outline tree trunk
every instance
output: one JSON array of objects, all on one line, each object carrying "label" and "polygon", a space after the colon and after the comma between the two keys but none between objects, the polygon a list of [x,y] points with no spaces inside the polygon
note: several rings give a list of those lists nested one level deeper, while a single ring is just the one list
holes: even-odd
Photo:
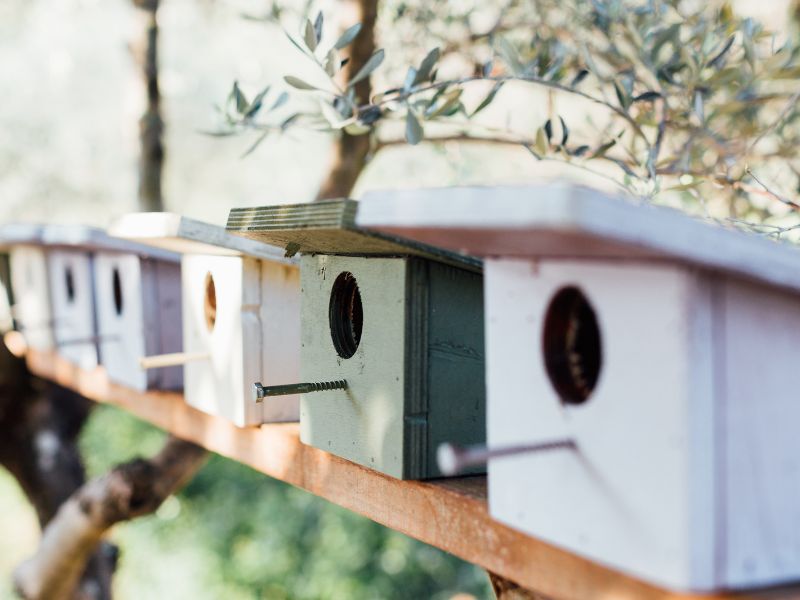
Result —
[{"label": "tree trunk", "polygon": [[[77,437],[91,409],[91,404],[88,400],[54,384],[33,378],[22,359],[14,357],[0,341],[0,464],[9,470],[19,484],[36,511],[40,526],[44,529],[54,516],[62,503],[85,482],[85,475],[77,444]],[[110,598],[110,582],[116,561],[116,549],[108,543],[97,550],[84,570],[76,597],[89,600],[105,600]]]},{"label": "tree trunk", "polygon": [[[347,197],[349,196],[360,174],[366,166],[370,149],[369,135],[354,136],[342,131],[334,144],[332,161],[326,178],[323,182],[317,196],[318,200]],[[353,4],[354,22],[361,22],[362,29],[349,48],[350,50],[349,61],[342,71],[343,80],[347,81],[359,71],[376,50],[375,29],[379,3],[375,0],[347,0],[347,4]],[[368,101],[372,92],[371,78],[367,77],[355,85],[356,96],[361,103]]]},{"label": "tree trunk", "polygon": [[208,453],[203,448],[189,442],[170,437],[161,451],[150,460],[137,459],[117,467],[107,474],[87,483],[64,503],[46,528],[36,554],[17,568],[15,575],[15,585],[19,594],[26,600],[68,600],[72,598],[80,576],[108,530],[116,523],[154,512],[166,498],[190,479],[203,463]]},{"label": "tree trunk", "polygon": [[160,113],[160,93],[158,81],[158,36],[157,13],[160,0],[133,0],[135,6],[142,11],[144,19],[142,40],[136,45],[134,52],[140,65],[146,90],[147,106],[139,121],[140,137],[139,182],[138,196],[140,209],[144,211],[164,211],[162,191],[162,176],[165,154],[163,139],[164,124]]}]

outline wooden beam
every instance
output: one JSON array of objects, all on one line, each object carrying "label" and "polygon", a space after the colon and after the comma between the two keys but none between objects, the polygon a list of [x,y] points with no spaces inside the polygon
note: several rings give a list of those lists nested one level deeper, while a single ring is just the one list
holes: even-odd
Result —
[{"label": "wooden beam", "polygon": [[115,405],[165,430],[369,518],[374,521],[446,551],[543,596],[554,599],[582,599],[647,600],[651,599],[732,598],[788,599],[800,597],[800,588],[778,589],[732,596],[679,594],[658,588],[579,557],[511,529],[492,520],[487,511],[485,476],[423,482],[397,480],[300,443],[297,424],[273,424],[241,429],[221,419],[204,414],[186,405],[181,394],[170,392],[138,392],[109,382],[102,367],[89,371],[82,370],[52,352],[29,350],[27,360],[32,373],[73,390],[90,399]]}]

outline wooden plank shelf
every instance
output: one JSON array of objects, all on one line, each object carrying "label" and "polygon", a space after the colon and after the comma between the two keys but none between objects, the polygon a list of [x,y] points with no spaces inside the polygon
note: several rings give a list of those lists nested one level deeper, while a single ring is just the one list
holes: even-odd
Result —
[{"label": "wooden plank shelf", "polygon": [[35,375],[55,382],[92,400],[117,406],[169,432],[362,515],[376,522],[446,551],[549,598],[635,600],[643,599],[742,598],[781,599],[800,598],[800,586],[731,595],[696,595],[675,593],[661,589],[566,552],[493,521],[487,511],[485,476],[423,482],[397,480],[300,443],[297,423],[267,425],[241,429],[222,419],[205,414],[186,405],[181,394],[173,392],[140,392],[109,382],[102,367],[84,371],[54,352],[29,350],[26,357],[29,368]]}]

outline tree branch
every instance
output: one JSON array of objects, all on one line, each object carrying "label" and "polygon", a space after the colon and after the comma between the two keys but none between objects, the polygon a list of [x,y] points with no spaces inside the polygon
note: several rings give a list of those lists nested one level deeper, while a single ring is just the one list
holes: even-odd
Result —
[{"label": "tree branch", "polygon": [[46,528],[36,554],[18,567],[14,578],[17,591],[26,600],[69,600],[72,596],[79,578],[91,556],[100,544],[107,531],[116,523],[153,512],[170,495],[182,487],[201,466],[208,454],[204,449],[191,443],[170,436],[161,451],[150,460],[137,459],[117,467],[107,474],[87,483],[66,501]]}]

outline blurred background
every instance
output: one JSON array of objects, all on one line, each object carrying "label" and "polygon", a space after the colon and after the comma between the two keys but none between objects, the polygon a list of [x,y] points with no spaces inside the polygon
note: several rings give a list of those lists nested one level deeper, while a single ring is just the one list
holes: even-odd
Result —
[{"label": "blurred background", "polygon": [[[123,549],[114,587],[120,599],[305,598],[490,598],[491,592],[484,571],[216,455],[186,489],[163,505],[156,515],[117,526],[112,537]],[[129,0],[2,0],[0,12],[0,219],[107,225],[115,216],[137,210],[139,120],[147,100],[135,51],[142,42],[142,12]],[[253,139],[204,135],[220,126],[213,105],[223,103],[235,79],[250,97],[269,83],[285,87],[282,76],[309,68],[277,24],[245,17],[270,13],[271,3],[257,0],[162,0],[159,12],[159,75],[166,156],[162,183],[165,209],[223,225],[231,207],[314,200],[332,157],[330,134],[297,129],[265,141],[250,156],[242,157]],[[370,162],[354,189],[355,197],[372,188],[436,186],[473,183],[520,183],[541,178],[544,170],[523,148],[446,143],[386,147]],[[139,454],[152,454],[162,445],[163,433],[113,408],[97,407],[83,432],[81,442],[90,476],[101,474],[115,464]],[[39,536],[34,514],[11,476],[0,470],[0,597],[11,597],[10,570],[33,551]],[[546,104],[536,90],[513,89],[491,119],[514,119],[517,128],[544,121]],[[784,0],[738,0],[736,8],[780,28],[788,7]],[[315,2],[330,21],[338,15],[346,22],[346,2]],[[401,42],[419,57],[436,44],[417,35]],[[307,3],[299,0],[283,21],[294,33]],[[436,2],[460,10],[465,1]]]}]

